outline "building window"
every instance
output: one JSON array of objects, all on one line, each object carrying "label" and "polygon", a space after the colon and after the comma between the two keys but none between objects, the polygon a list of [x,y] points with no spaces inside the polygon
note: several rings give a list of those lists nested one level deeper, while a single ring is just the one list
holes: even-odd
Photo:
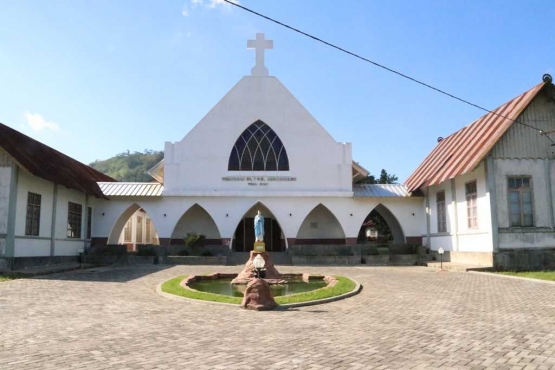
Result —
[{"label": "building window", "polygon": [[266,124],[262,121],[258,120],[246,129],[237,140],[231,151],[228,166],[228,171],[289,171],[289,166],[287,153],[282,142],[275,132]]},{"label": "building window", "polygon": [[28,193],[26,220],[25,235],[39,236],[40,217],[41,199],[41,195],[29,192]]},{"label": "building window", "polygon": [[446,192],[442,191],[437,193],[436,197],[437,207],[437,212],[438,232],[445,232],[447,231],[446,226],[446,220],[445,199],[445,193]]},{"label": "building window", "polygon": [[146,235],[146,242],[147,244],[151,244],[152,243],[151,234],[151,221],[148,217],[145,221]]},{"label": "building window", "polygon": [[137,220],[136,237],[136,243],[138,244],[142,244],[143,242],[143,230],[142,223],[143,217],[139,216],[137,216]]},{"label": "building window", "polygon": [[70,202],[68,204],[68,217],[67,238],[81,238],[82,214],[82,205]]},{"label": "building window", "polygon": [[533,204],[531,182],[531,177],[525,177],[509,177],[508,182],[510,221],[510,227],[533,227]]},{"label": "building window", "polygon": [[467,224],[469,229],[478,228],[477,209],[477,181],[473,181],[466,184],[465,187],[467,207]]},{"label": "building window", "polygon": [[92,207],[87,207],[87,240],[89,240],[91,239],[92,231]]},{"label": "building window", "polygon": [[124,242],[131,243],[132,241],[132,218],[130,218],[127,222],[124,229]]}]

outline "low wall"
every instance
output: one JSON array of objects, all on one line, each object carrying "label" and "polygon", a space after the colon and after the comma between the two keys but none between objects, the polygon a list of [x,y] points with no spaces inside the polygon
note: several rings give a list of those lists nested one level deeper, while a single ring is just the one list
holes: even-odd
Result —
[{"label": "low wall", "polygon": [[165,264],[176,265],[226,265],[227,261],[227,256],[215,256],[211,257],[199,256],[168,256],[165,260]]},{"label": "low wall", "polygon": [[361,256],[291,256],[292,264],[295,265],[357,265],[361,264]]},{"label": "low wall", "polygon": [[449,251],[445,251],[442,258],[437,251],[432,251],[431,254],[436,261],[440,261],[447,262],[457,263],[485,267],[489,267],[493,266],[493,252],[461,252]]},{"label": "low wall", "polygon": [[222,245],[208,245],[202,246],[195,248],[190,248],[183,245],[172,245],[168,246],[165,246],[168,256],[178,256],[180,252],[184,250],[188,252],[190,256],[200,255],[204,252],[210,252],[214,256],[225,256],[229,255],[230,251],[228,246]]},{"label": "low wall", "polygon": [[56,265],[70,263],[79,263],[79,256],[46,256],[44,257],[23,257],[7,258],[5,259],[6,269],[17,270],[21,270],[34,267],[39,267]]},{"label": "low wall", "polygon": [[527,271],[528,270],[551,270],[555,269],[555,249],[552,248],[548,249],[519,249],[505,250],[505,249],[495,252],[493,256],[493,265],[495,270]]},{"label": "low wall", "polygon": [[293,245],[288,248],[288,254],[291,256],[360,256],[361,250],[360,245],[339,245],[315,244],[313,245]]}]

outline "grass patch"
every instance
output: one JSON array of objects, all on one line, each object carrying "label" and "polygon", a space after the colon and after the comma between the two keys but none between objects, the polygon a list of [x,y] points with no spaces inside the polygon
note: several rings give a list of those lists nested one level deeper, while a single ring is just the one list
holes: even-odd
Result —
[{"label": "grass patch", "polygon": [[[276,297],[276,302],[281,305],[295,303],[317,300],[341,295],[351,291],[357,286],[352,280],[342,276],[334,276],[339,282],[333,287],[325,287],[310,292],[306,292],[292,295]],[[236,304],[239,305],[242,301],[242,297],[234,297],[204,292],[194,291],[183,288],[180,284],[183,279],[188,275],[182,275],[162,283],[162,292],[169,293],[188,298],[216,302]]]},{"label": "grass patch", "polygon": [[281,305],[295,303],[311,301],[316,300],[338,296],[352,291],[357,285],[350,279],[342,276],[335,276],[338,282],[335,286],[331,287],[326,287],[318,289],[313,291],[301,293],[285,296],[276,297],[275,299],[277,303]]},{"label": "grass patch", "polygon": [[8,281],[13,280],[15,279],[5,276],[0,276],[0,282]]},{"label": "grass patch", "polygon": [[183,288],[180,284],[183,279],[187,277],[187,275],[182,275],[167,281],[162,285],[162,291],[168,293],[188,298],[209,301],[236,304],[240,305],[242,301],[242,297],[234,297],[204,292],[195,291]]},{"label": "grass patch", "polygon": [[555,281],[555,271],[529,271],[519,272],[510,271],[506,272],[498,272],[499,274],[515,276],[522,277],[552,281]]}]

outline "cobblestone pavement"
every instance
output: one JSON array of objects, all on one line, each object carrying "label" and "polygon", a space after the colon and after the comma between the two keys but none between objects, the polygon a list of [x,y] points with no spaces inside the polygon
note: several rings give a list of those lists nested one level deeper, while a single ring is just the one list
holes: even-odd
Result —
[{"label": "cobblestone pavement", "polygon": [[281,272],[321,272],[346,275],[359,281],[365,288],[355,297],[325,305],[305,307],[281,312],[252,312],[233,307],[171,300],[156,294],[155,287],[159,282],[182,273],[238,272],[241,267],[195,266],[160,267],[156,266],[135,266],[69,273],[34,279],[24,279],[0,283],[0,369],[343,369],[420,369],[445,368],[468,369],[555,369],[555,285],[469,273],[438,273],[430,269],[415,267],[281,267]]}]

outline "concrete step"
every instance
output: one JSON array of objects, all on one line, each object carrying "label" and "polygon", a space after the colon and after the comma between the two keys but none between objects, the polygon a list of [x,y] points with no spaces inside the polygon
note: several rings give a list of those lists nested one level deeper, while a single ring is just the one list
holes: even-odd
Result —
[{"label": "concrete step", "polygon": [[477,271],[481,271],[486,270],[493,267],[491,266],[480,266],[476,265],[459,263],[449,262],[443,262],[443,263],[436,261],[426,263],[426,266],[431,268],[440,269],[443,267],[443,270],[454,271],[458,272]]}]

